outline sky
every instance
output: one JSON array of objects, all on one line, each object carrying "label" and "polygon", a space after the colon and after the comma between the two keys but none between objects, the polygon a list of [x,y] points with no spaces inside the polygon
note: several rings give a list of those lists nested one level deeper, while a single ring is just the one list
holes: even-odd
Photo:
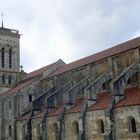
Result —
[{"label": "sky", "polygon": [[4,27],[7,28],[18,29],[21,35],[20,44],[20,57],[21,61],[20,62],[24,67],[24,71],[29,72],[57,61],[61,59],[66,63],[68,63],[101,51],[138,36],[140,35],[140,18],[139,14],[140,8],[140,0],[4,0],[0,0],[0,11],[4,13]]}]

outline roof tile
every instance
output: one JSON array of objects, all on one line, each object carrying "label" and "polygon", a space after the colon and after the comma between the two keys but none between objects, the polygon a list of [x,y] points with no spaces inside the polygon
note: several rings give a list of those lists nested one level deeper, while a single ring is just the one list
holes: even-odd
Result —
[{"label": "roof tile", "polygon": [[122,43],[111,48],[107,49],[103,51],[89,56],[78,60],[68,64],[66,64],[61,67],[53,73],[50,76],[50,77],[66,72],[79,67],[95,62],[108,57],[118,54],[122,52],[136,48],[140,46],[140,37],[136,37],[138,38],[135,38],[126,42]]}]

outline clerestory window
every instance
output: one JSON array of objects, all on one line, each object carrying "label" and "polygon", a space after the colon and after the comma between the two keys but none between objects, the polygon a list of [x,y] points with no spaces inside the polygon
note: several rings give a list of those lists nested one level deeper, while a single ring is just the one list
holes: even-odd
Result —
[{"label": "clerestory window", "polygon": [[32,95],[29,95],[29,102],[32,102]]}]

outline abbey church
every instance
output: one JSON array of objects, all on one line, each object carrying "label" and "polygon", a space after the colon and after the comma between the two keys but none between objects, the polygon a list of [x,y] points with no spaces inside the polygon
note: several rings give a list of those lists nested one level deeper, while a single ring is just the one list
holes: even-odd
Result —
[{"label": "abbey church", "polygon": [[20,67],[20,35],[18,30],[4,28],[3,25],[0,29],[0,140],[140,140],[140,37],[138,37],[100,52],[81,59],[68,64],[60,60],[30,73],[25,73]]}]

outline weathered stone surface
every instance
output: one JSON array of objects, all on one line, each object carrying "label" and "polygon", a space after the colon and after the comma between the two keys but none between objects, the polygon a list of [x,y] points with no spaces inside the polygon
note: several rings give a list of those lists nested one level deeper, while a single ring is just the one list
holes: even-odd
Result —
[{"label": "weathered stone surface", "polygon": [[[98,95],[101,92],[109,92],[113,95],[123,95],[125,87],[139,86],[140,82],[139,65],[140,56],[139,51],[139,47],[114,55],[108,56],[108,57],[86,65],[52,76],[48,76],[57,70],[62,66],[66,66],[62,60],[58,61],[28,84],[23,87],[12,94],[0,96],[0,140],[76,140],[140,140],[140,105],[120,107],[116,108],[115,103],[119,101],[112,98],[110,98],[110,103],[108,106],[108,113],[107,108],[93,111],[88,111],[88,107],[98,103]],[[5,66],[3,69],[1,66],[2,61],[0,60],[0,94],[20,83],[21,84],[25,82],[31,78],[21,81],[20,73],[19,34],[18,32],[12,33],[8,30],[0,28],[0,59],[2,57],[2,48],[4,48],[5,58]],[[75,100],[82,97],[87,101],[91,101],[87,106],[83,106],[79,112],[74,111],[70,113],[66,112],[77,106]],[[136,122],[136,132],[133,134],[130,130],[130,117],[134,118]],[[12,48],[12,69],[9,68],[9,48]],[[66,107],[66,111],[59,110],[56,114],[50,115],[50,112],[58,109],[61,105],[61,109]],[[100,123],[102,119],[104,126],[104,131],[102,134]],[[10,85],[8,82],[8,76],[12,75],[12,81]],[[91,87],[92,87],[87,96],[87,92],[83,92]],[[93,103],[88,97],[90,97],[97,100]],[[2,76],[5,75],[5,84],[3,84]],[[55,89],[46,92],[53,87]],[[68,105],[70,99],[72,102]],[[135,67],[135,63],[137,63],[137,67]],[[121,100],[125,98],[118,98]],[[111,90],[109,88],[111,84]],[[45,108],[45,114],[43,111]],[[83,130],[84,132],[84,138],[83,135]]]}]

